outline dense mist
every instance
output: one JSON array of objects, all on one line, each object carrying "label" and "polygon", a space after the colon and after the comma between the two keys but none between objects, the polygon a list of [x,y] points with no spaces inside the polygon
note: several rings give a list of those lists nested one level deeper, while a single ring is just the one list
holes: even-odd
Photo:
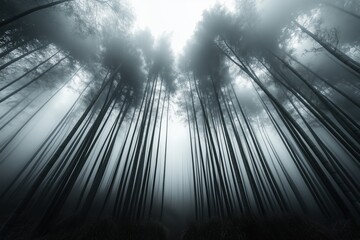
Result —
[{"label": "dense mist", "polygon": [[[262,219],[283,218],[294,216],[326,224],[344,222],[358,226],[360,219],[360,2],[355,0],[241,0],[213,2],[202,8],[194,1],[191,14],[197,10],[199,19],[190,19],[195,23],[190,35],[177,36],[177,28],[157,34],[149,27],[139,27],[137,20],[141,17],[130,0],[0,0],[0,239],[14,239],[19,237],[48,239],[61,221],[74,218],[79,226],[103,219],[110,219],[145,233],[149,236],[163,227],[169,239],[210,239],[205,228],[195,228],[192,223],[204,223],[216,219],[213,229],[228,229],[230,219]],[[153,1],[155,16],[165,23],[171,14],[159,1]],[[175,26],[189,24],[185,11]],[[316,239],[340,239],[333,234],[325,235]],[[217,239],[242,239],[235,237],[213,237]],[[159,237],[138,239],[164,239]],[[155,225],[141,225],[150,222]]]}]

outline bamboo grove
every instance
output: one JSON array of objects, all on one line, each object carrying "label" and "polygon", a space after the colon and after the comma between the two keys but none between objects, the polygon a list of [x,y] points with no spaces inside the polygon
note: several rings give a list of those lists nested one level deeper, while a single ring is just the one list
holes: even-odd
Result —
[{"label": "bamboo grove", "polygon": [[[344,162],[344,158],[349,159],[352,168],[359,168],[359,125],[357,120],[348,112],[337,105],[330,94],[337,94],[342,96],[352,108],[359,108],[357,98],[348,96],[341,89],[300,62],[284,47],[274,46],[267,37],[265,41],[259,40],[263,38],[262,33],[255,30],[257,26],[241,16],[232,16],[224,11],[215,10],[205,15],[184,58],[184,83],[188,89],[190,102],[184,102],[188,116],[193,166],[194,190],[197,216],[232,216],[234,212],[241,214],[275,215],[279,213],[300,212],[307,213],[310,209],[303,188],[298,186],[282,161],[279,157],[279,149],[275,148],[269,136],[269,129],[262,120],[249,116],[237,93],[231,78],[229,68],[237,68],[236,73],[251,84],[263,109],[264,118],[270,120],[270,125],[276,133],[289,154],[288,158],[294,165],[322,215],[330,218],[339,214],[359,220],[359,186],[356,171],[352,172]],[[321,37],[316,35],[299,23],[295,18],[288,23],[300,30],[324,49],[339,64],[353,74],[353,78],[359,78],[359,63]],[[343,149],[344,154],[339,156],[325,139],[330,137]],[[323,128],[328,135],[321,134],[318,128]],[[349,84],[356,89],[358,84],[354,81]],[[276,93],[270,89],[271,85],[276,86]]]},{"label": "bamboo grove", "polygon": [[[3,238],[23,216],[37,216],[33,235],[41,235],[65,214],[98,217],[109,215],[115,218],[132,220],[155,219],[161,220],[165,211],[167,172],[171,166],[168,151],[171,117],[181,118],[187,128],[188,144],[186,172],[189,176],[186,196],[191,203],[189,207],[194,219],[226,218],[237,216],[266,216],[296,214],[328,219],[345,218],[360,222],[360,183],[359,170],[360,148],[360,107],[359,96],[360,60],[359,35],[352,32],[360,22],[360,5],[354,1],[348,1],[343,5],[335,1],[290,1],[286,13],[274,7],[273,11],[282,13],[277,21],[265,23],[260,15],[267,15],[252,1],[236,1],[236,8],[231,12],[219,6],[206,11],[180,57],[175,60],[168,35],[155,40],[149,31],[130,32],[134,18],[127,5],[119,1],[73,1],[41,1],[22,4],[18,1],[5,1],[1,8],[0,37],[0,133],[0,166],[3,174],[9,169],[8,180],[1,184],[0,201],[7,209],[1,210],[9,216],[2,225],[1,234]],[[31,150],[21,155],[19,147],[40,121],[48,131],[38,129]],[[340,26],[350,19],[353,25],[344,29],[330,28],[326,23],[331,12],[344,19]],[[62,101],[67,110],[63,113],[57,113],[56,108]],[[297,48],[295,42],[305,42],[306,50]],[[179,109],[178,114],[171,110],[175,107]],[[342,39],[338,31],[344,30]]]}]

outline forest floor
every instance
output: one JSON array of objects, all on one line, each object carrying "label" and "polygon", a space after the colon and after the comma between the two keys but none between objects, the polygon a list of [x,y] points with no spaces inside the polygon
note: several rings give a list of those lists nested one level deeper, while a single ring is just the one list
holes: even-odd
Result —
[{"label": "forest floor", "polygon": [[348,221],[337,221],[331,224],[322,224],[301,218],[293,217],[262,219],[245,218],[241,219],[216,220],[212,220],[205,223],[193,223],[181,232],[172,232],[161,224],[154,222],[147,222],[131,223],[116,221],[109,218],[95,221],[87,220],[85,224],[82,218],[75,216],[58,222],[53,228],[48,230],[46,234],[40,237],[32,237],[31,230],[33,227],[33,221],[25,221],[16,225],[8,235],[6,239],[11,240],[25,240],[29,239],[42,240],[64,240],[68,239],[81,240],[168,240],[274,240],[360,240],[360,226],[355,225]]}]

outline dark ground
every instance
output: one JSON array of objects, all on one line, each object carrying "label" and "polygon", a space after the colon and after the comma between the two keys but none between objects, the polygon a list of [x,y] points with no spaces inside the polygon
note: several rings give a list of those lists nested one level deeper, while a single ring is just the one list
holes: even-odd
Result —
[{"label": "dark ground", "polygon": [[147,222],[131,223],[118,221],[110,219],[95,220],[87,220],[84,224],[84,219],[78,216],[74,216],[58,222],[52,229],[48,229],[46,235],[40,237],[32,238],[31,234],[33,226],[32,221],[25,221],[14,227],[8,236],[9,240],[33,239],[40,240],[63,240],[67,239],[82,240],[161,240],[171,239],[178,240],[246,240],[304,240],[360,240],[360,226],[353,224],[349,221],[340,220],[330,224],[320,224],[303,218],[295,217],[290,217],[263,219],[256,219],[250,218],[221,220],[212,220],[205,223],[193,223],[176,236],[169,230],[159,223],[153,222]]}]

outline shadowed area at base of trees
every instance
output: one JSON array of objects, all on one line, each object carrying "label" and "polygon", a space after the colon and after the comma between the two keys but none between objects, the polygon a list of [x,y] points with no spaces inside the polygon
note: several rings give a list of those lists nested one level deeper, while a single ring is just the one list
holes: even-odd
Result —
[{"label": "shadowed area at base of trees", "polygon": [[58,240],[66,239],[83,240],[91,239],[96,240],[100,239],[111,240],[163,240],[167,239],[176,240],[274,240],[290,239],[295,240],[353,240],[360,239],[360,231],[356,225],[346,220],[338,220],[331,222],[322,223],[301,217],[294,216],[290,216],[263,218],[236,218],[220,220],[215,219],[205,222],[194,222],[183,227],[181,231],[165,227],[165,224],[153,221],[129,222],[116,220],[111,218],[95,219],[86,219],[77,215],[58,221],[44,236],[32,238],[29,234],[34,226],[30,223],[19,223],[8,236],[8,240],[17,239]]}]

